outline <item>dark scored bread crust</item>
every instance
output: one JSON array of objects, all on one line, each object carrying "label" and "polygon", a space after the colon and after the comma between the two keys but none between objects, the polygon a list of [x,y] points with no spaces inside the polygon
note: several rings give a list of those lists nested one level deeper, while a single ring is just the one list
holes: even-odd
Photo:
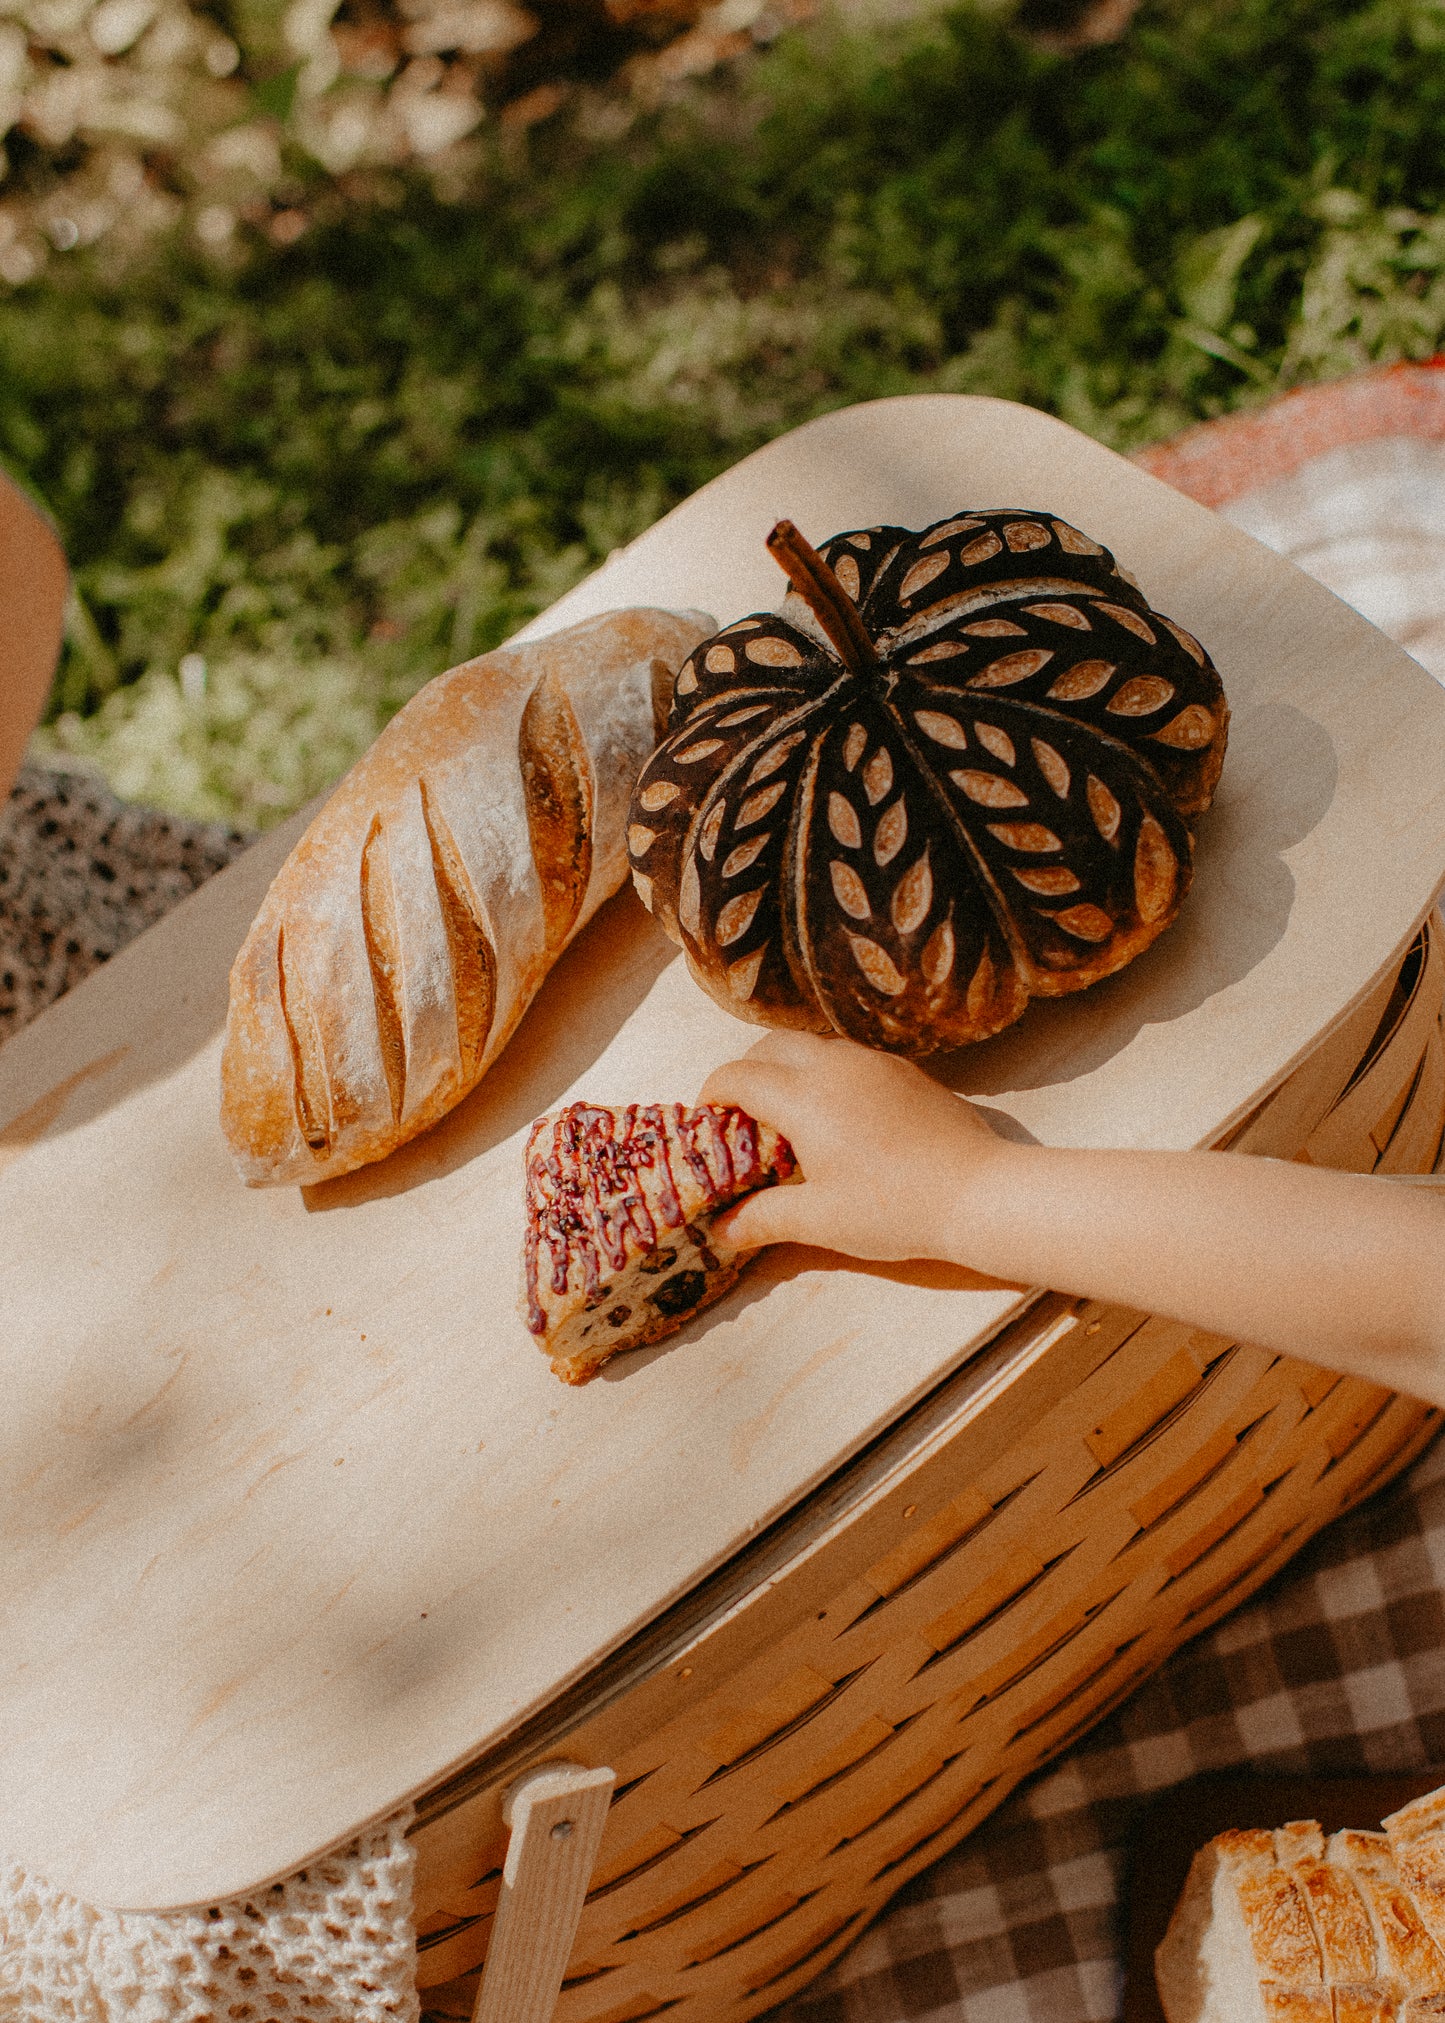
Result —
[{"label": "dark scored bread crust", "polygon": [[583,1384],[614,1354],[662,1339],[732,1287],[746,1260],[735,1252],[720,1252],[711,1241],[714,1216],[743,1195],[793,1178],[796,1163],[786,1141],[739,1110],[717,1106],[635,1105],[618,1108],[576,1103],[533,1124],[526,1150],[526,1213],[521,1310],[527,1325],[563,1382]]},{"label": "dark scored bread crust", "polygon": [[[777,614],[753,614],[698,645],[678,675],[667,737],[644,769],[631,807],[628,846],[638,893],[685,952],[696,979],[726,1008],[757,1023],[836,1030],[869,1044],[915,1055],[984,1038],[1017,1019],[1030,998],[1079,990],[1129,963],[1175,918],[1193,873],[1188,818],[1209,806],[1223,762],[1229,717],[1219,676],[1198,641],[1154,610],[1100,545],[1049,513],[1005,510],[958,514],[919,533],[883,526],[834,536],[820,552],[848,624],[829,632],[795,590]],[[846,633],[861,642],[850,666]]]}]

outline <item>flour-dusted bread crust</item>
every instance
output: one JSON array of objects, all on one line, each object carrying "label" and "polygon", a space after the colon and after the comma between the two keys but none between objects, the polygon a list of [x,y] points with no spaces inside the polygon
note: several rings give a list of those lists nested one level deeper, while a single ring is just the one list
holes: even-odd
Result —
[{"label": "flour-dusted bread crust", "polygon": [[1383,1982],[1371,1982],[1366,1984],[1339,1984],[1331,1990],[1334,2008],[1334,2023],[1399,2023],[1407,2013],[1398,1988]]},{"label": "flour-dusted bread crust", "polygon": [[[1219,1835],[1195,1856],[1182,1898],[1156,1956],[1156,1975],[1168,2023],[1285,2023],[1294,2023],[1294,2012],[1276,1998],[1287,1992],[1310,1992],[1322,1984],[1320,1953],[1302,1898],[1277,1860],[1273,1835],[1266,1831],[1240,1830]],[[1300,2011],[1300,2023],[1315,2023],[1307,2009]]]},{"label": "flour-dusted bread crust", "polygon": [[438,1119],[473,1088],[500,1052],[560,951],[627,875],[626,814],[636,775],[652,750],[677,666],[712,623],[704,617],[635,609],[604,615],[532,644],[502,648],[436,678],[403,709],[338,787],[280,870],[234,964],[222,1068],[222,1125],[243,1178],[251,1185],[318,1182],[382,1157]]},{"label": "flour-dusted bread crust", "polygon": [[1422,1797],[1382,1821],[1398,1872],[1435,1944],[1445,1951],[1445,1788]]},{"label": "flour-dusted bread crust", "polygon": [[1349,1870],[1312,1857],[1299,1863],[1291,1872],[1304,1900],[1320,1946],[1325,1980],[1335,1985],[1358,1986],[1369,1982],[1377,1973],[1378,1955],[1372,1922]]},{"label": "flour-dusted bread crust", "polygon": [[1275,1859],[1278,1865],[1285,1868],[1292,1868],[1305,1861],[1322,1859],[1325,1851],[1325,1839],[1319,1824],[1313,1821],[1295,1821],[1273,1830],[1272,1836]]},{"label": "flour-dusted bread crust", "polygon": [[1296,1822],[1270,1833],[1253,1831],[1223,1834],[1199,1853],[1156,1960],[1156,1975],[1167,2023],[1400,2023],[1422,2023],[1445,2016],[1445,1950],[1438,1918],[1445,1873],[1445,1793],[1435,1793],[1391,1817],[1385,1833],[1344,1830],[1325,1840],[1316,1822]]},{"label": "flour-dusted bread crust", "polygon": [[729,1106],[664,1104],[609,1107],[578,1102],[533,1124],[525,1155],[526,1221],[520,1313],[557,1374],[567,1384],[584,1384],[615,1354],[665,1338],[732,1287],[747,1259],[716,1240],[712,1223],[721,1210],[750,1192],[794,1178],[796,1165],[790,1146],[770,1127]]},{"label": "flour-dusted bread crust", "polygon": [[1331,1837],[1327,1851],[1331,1861],[1350,1870],[1374,1926],[1382,1971],[1398,1981],[1408,1997],[1445,1995],[1445,1953],[1434,1941],[1397,1867],[1389,1838],[1383,1833],[1344,1830]]}]

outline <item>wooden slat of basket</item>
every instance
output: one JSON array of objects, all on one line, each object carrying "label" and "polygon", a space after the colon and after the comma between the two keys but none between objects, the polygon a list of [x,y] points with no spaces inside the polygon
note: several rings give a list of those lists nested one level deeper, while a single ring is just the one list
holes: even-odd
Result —
[{"label": "wooden slat of basket", "polygon": [[[926,1582],[834,1640],[831,1666],[814,1670],[822,1688],[818,1710],[754,1757],[737,1780],[698,1777],[697,1753],[682,1751],[629,1793],[630,1835],[645,1811],[684,1828],[671,1856],[600,1891],[580,1937],[562,2017],[611,2016],[590,1993],[623,1993],[628,1951],[643,1946],[649,1989],[688,1987],[683,2015],[746,2015],[783,1982],[749,1977],[748,2005],[738,2008],[737,1968],[760,1950],[784,1978],[801,1978],[817,1964],[791,1969],[777,1958],[783,1932],[804,1955],[831,1930],[844,1944],[857,1916],[858,1891],[875,1902],[992,1806],[1017,1778],[1146,1673],[1177,1637],[1181,1618],[1193,1628],[1237,1598],[1213,1567],[1231,1526],[1266,1534],[1244,1540],[1247,1584],[1253,1586],[1316,1521],[1319,1479],[1352,1455],[1368,1476],[1418,1430],[1420,1415],[1368,1387],[1334,1386],[1312,1416],[1296,1381],[1303,1367],[1247,1350],[1225,1358],[1230,1394],[1219,1376],[1206,1388],[1226,1425],[1272,1401],[1238,1459],[1154,1535],[1162,1554],[1189,1562],[1176,1574],[1140,1545],[1098,1563],[1090,1586],[1053,1608],[1044,1582],[983,1630],[977,1667],[933,1668],[932,1697],[915,1704],[930,1646],[924,1618],[937,1606]],[[1124,1463],[1125,1482],[1170,1467],[1190,1429],[1178,1419]],[[1059,1543],[1093,1527],[1076,1496],[1055,1517]],[[1105,1408],[1117,1398],[1116,1378],[1105,1360],[1092,1378],[1093,1402]],[[810,1748],[819,1774],[846,1758],[825,1788],[797,1793]],[[1018,1629],[1011,1659],[996,1657],[1011,1614]],[[854,1753],[858,1738],[882,1729],[890,1745]],[[847,1613],[868,1590],[861,1582],[828,1613]],[[780,1863],[795,1905],[778,1912]],[[1036,1526],[1033,1495],[1011,1506]],[[1141,1614],[1162,1618],[1151,1634],[1135,1635]],[[624,1775],[658,1754],[657,1744],[623,1766]],[[606,1911],[613,1939],[599,1929],[595,1913]],[[985,1539],[978,1537],[972,1551],[983,1567]],[[830,1689],[826,1669],[848,1668]],[[1065,1582],[1056,1552],[1050,1580]],[[726,1697],[751,1686],[743,1674]],[[1291,1439],[1304,1449],[1291,1465]],[[1157,1352],[1178,1353],[1166,1338]]]},{"label": "wooden slat of basket", "polygon": [[1420,1067],[1394,1131],[1381,1152],[1376,1171],[1383,1174],[1405,1174],[1436,1166],[1442,1147],[1441,1112],[1445,1105],[1445,1031],[1438,1022],[1430,1033]]},{"label": "wooden slat of basket", "polygon": [[[1160,1611],[1160,1586],[1151,1581],[1140,1596],[1117,1595],[1110,1609],[1093,1611],[1093,1596],[1072,1596],[1059,1621],[1038,1623],[1032,1643],[1048,1643],[1033,1666],[1023,1650],[1011,1681],[965,1712],[972,1692],[952,1685],[914,1716],[889,1697],[897,1682],[874,1664],[844,1672],[844,1689],[811,1724],[821,1768],[838,1744],[871,1722],[889,1730],[890,1746],[864,1754],[828,1788],[758,1822],[717,1816],[727,1779],[694,1793],[702,1819],[672,1843],[673,1852],[619,1887],[603,1885],[581,1934],[560,2016],[604,2019],[650,1997],[679,2001],[688,2018],[756,2013],[814,1974],[900,1882],[989,1812],[1012,1783],[1147,1672],[1178,1638],[1178,1620],[1167,1619],[1129,1648],[1136,1607],[1121,1640],[1111,1618],[1123,1599]],[[1223,1483],[1176,1528],[1191,1549],[1201,1537],[1209,1549],[1165,1586],[1195,1604],[1179,1613],[1193,1630],[1264,1578],[1317,1522],[1317,1484],[1339,1447],[1373,1476],[1382,1458],[1400,1460],[1400,1435],[1414,1447],[1430,1420],[1394,1401],[1379,1416],[1335,1395],[1302,1462],[1270,1486],[1266,1537],[1245,1536],[1245,1571],[1219,1583],[1211,1561],[1224,1542],[1217,1532],[1242,1499],[1238,1483]],[[629,1792],[625,1836],[635,1850],[641,1815],[686,1820],[686,1797],[663,1765]],[[778,1760],[771,1795],[786,1804],[809,1723],[750,1765],[752,1815],[769,1811],[764,1764],[791,1743],[792,1760]],[[1275,1375],[1277,1435],[1307,1416],[1288,1365]],[[898,1646],[897,1672],[918,1656],[892,1603],[873,1627],[878,1644]],[[1260,1532],[1266,1492],[1255,1478],[1241,1528]],[[1280,1441],[1274,1437],[1260,1447],[1265,1478]],[[780,1864],[789,1879],[784,1897],[766,1877]],[[636,1755],[622,1770],[644,1771],[657,1748]],[[919,1619],[930,1600],[915,1589],[911,1614]],[[609,1913],[609,1930],[599,1930],[598,1912]]]},{"label": "wooden slat of basket", "polygon": [[1291,1155],[1306,1139],[1340,1095],[1375,1034],[1396,987],[1394,973],[1387,974],[1304,1064],[1223,1140],[1223,1149],[1265,1156]]},{"label": "wooden slat of basket", "polygon": [[1411,997],[1378,1055],[1353,1079],[1345,1093],[1305,1142],[1304,1153],[1312,1163],[1354,1171],[1372,1171],[1397,1125],[1420,1069],[1431,1034],[1438,1032],[1440,995],[1445,968],[1445,937],[1436,930],[1426,937],[1425,952]]},{"label": "wooden slat of basket", "polygon": [[[1408,1462],[1440,1416],[1381,1387],[1158,1318],[1050,1296],[841,1480],[715,1599],[713,1616],[660,1624],[554,1720],[423,1802],[416,1835],[422,1978],[435,2014],[465,2015],[494,1910],[504,1842],[498,1792],[530,1751],[615,1766],[618,1790],[558,2012],[559,2023],[615,2023],[665,2013],[683,2023],[732,2023],[775,2005],[819,1972],[897,1888],[989,1813],[1018,1781],[1099,1718],[1180,1643],[1246,1597],[1316,1529]],[[1373,1090],[1385,1106],[1385,1159],[1434,1156],[1445,1128],[1444,973],[1434,928],[1407,1002],[1378,1034],[1394,980],[1355,1015],[1356,1060],[1334,1048],[1329,1076],[1310,1066],[1308,1105],[1280,1090],[1281,1111],[1311,1124]]]},{"label": "wooden slat of basket", "polygon": [[504,1810],[512,1831],[487,1965],[486,1986],[477,2003],[472,2023],[551,2023],[558,1991],[571,1951],[575,1924],[587,1891],[615,1782],[609,1770],[588,1770],[563,1763],[542,1766],[509,1790]]}]

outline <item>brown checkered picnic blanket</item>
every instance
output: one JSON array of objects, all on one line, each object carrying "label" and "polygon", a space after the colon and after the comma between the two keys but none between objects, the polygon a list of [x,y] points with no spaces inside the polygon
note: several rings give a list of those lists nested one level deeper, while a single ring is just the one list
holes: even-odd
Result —
[{"label": "brown checkered picnic blanket", "polygon": [[1026,1785],[955,1851],[911,1882],[848,1952],[804,1994],[770,2014],[769,2023],[1112,2023],[1119,2013],[1125,1886],[1131,1840],[1153,1793],[1204,1772],[1238,1769],[1318,1776],[1420,1771],[1445,1764],[1445,1450],[1443,1438],[1396,1484],[1325,1530],[1246,1606],[1176,1653],[1122,1708]]}]

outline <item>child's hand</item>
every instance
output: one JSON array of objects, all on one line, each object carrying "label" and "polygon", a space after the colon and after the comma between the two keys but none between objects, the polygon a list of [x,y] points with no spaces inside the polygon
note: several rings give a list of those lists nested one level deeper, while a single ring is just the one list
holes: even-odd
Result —
[{"label": "child's hand", "polygon": [[789,1239],[883,1262],[927,1258],[963,1265],[1007,1284],[1041,1286],[1175,1318],[1216,1334],[1361,1374],[1445,1406],[1445,1194],[1299,1164],[1227,1153],[1090,1150],[1015,1144],[997,1137],[973,1108],[906,1062],[839,1039],[777,1031],[707,1079],[703,1100],[737,1105],[782,1132],[796,1152],[804,1181],[752,1194],[716,1222],[720,1236],[741,1250]]},{"label": "child's hand", "polygon": [[717,1220],[718,1233],[731,1245],[744,1249],[791,1240],[880,1261],[953,1256],[956,1248],[959,1198],[964,1186],[1010,1150],[966,1103],[907,1062],[837,1038],[776,1030],[742,1058],[715,1071],[702,1090],[702,1101],[736,1105],[777,1129],[794,1146],[804,1183],[760,1191]]}]

